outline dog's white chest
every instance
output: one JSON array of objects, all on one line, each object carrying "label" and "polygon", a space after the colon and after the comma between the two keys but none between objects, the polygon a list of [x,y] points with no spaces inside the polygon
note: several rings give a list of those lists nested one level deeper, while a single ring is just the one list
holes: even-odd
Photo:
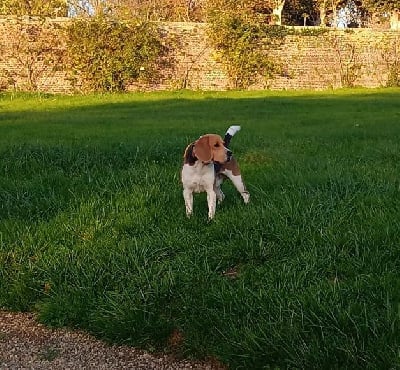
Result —
[{"label": "dog's white chest", "polygon": [[182,170],[182,183],[184,188],[189,189],[193,192],[201,192],[206,191],[213,188],[215,179],[214,166],[212,163],[205,165],[198,161],[192,166],[185,164]]}]

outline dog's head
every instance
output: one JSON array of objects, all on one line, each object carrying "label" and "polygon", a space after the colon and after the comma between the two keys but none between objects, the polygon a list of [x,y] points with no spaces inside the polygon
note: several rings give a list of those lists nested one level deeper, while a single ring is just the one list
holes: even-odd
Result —
[{"label": "dog's head", "polygon": [[208,134],[200,137],[194,144],[194,149],[193,147],[194,154],[198,159],[205,163],[212,162],[225,163],[231,158],[232,152],[224,146],[224,142],[220,136],[215,134]]}]

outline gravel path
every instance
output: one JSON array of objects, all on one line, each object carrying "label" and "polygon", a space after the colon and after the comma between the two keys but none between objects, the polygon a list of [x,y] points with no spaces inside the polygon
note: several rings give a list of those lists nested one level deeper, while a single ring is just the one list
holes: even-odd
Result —
[{"label": "gravel path", "polygon": [[105,369],[109,370],[116,369],[174,369],[223,370],[223,366],[216,362],[193,362],[186,360],[180,360],[164,355],[155,355],[127,346],[110,346],[83,332],[63,329],[50,329],[36,322],[33,314],[21,313],[13,313],[0,310],[0,370],[17,369],[47,369],[52,370]]}]

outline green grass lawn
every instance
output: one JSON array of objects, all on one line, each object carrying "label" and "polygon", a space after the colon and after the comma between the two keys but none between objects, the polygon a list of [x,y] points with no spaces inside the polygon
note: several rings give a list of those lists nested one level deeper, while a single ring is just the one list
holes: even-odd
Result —
[{"label": "green grass lawn", "polygon": [[[186,357],[216,357],[232,368],[399,368],[400,357],[400,89],[375,90],[358,89],[323,92],[239,92],[214,93],[188,92],[82,96],[0,95],[0,308],[36,311],[47,325],[82,328],[108,341],[133,345],[153,350],[172,350]],[[223,134],[230,123],[243,125],[231,143],[252,199],[246,207],[230,182],[223,185],[226,197],[213,222],[208,222],[205,193],[195,196],[193,219],[186,219],[180,179],[183,151],[187,144],[206,132]],[[183,339],[178,348],[168,349],[168,337],[178,330]]]}]

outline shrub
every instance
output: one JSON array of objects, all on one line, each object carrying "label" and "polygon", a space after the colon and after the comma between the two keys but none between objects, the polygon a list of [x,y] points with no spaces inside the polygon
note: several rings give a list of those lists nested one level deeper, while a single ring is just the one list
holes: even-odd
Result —
[{"label": "shrub", "polygon": [[3,68],[0,68],[0,90],[6,90],[10,88],[31,91],[37,91],[41,89],[40,82],[47,77],[52,77],[62,67],[65,55],[60,36],[60,28],[57,24],[44,22],[44,19],[38,18],[32,22],[25,22],[20,18],[16,18],[16,22],[8,26],[8,43],[7,48],[3,47],[0,51],[0,61],[3,60]]},{"label": "shrub", "polygon": [[211,45],[217,50],[217,58],[224,64],[229,78],[235,88],[247,88],[257,81],[261,77],[268,79],[274,74],[280,72],[281,67],[279,61],[275,60],[268,55],[269,50],[273,49],[282,44],[287,33],[286,28],[279,26],[270,26],[264,23],[262,19],[254,11],[244,8],[242,12],[240,1],[238,3],[232,2],[225,8],[220,8],[216,6],[210,10],[208,20],[210,25],[208,34]]},{"label": "shrub", "polygon": [[124,22],[112,21],[104,17],[97,17],[92,19],[78,19],[73,21],[67,29],[67,45],[71,67],[71,78],[74,86],[85,92],[90,91],[125,91],[128,85],[135,81],[149,82],[157,78],[157,67],[162,61],[162,57],[167,51],[167,47],[163,45],[159,31],[155,25],[145,22]]}]

